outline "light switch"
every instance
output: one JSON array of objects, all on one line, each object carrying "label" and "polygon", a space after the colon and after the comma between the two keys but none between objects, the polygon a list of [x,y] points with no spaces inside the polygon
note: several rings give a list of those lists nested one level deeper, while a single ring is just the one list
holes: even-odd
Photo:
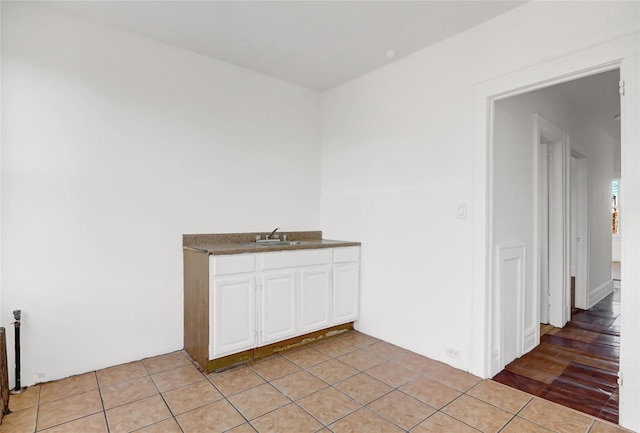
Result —
[{"label": "light switch", "polygon": [[467,203],[457,204],[457,218],[460,219],[466,219],[467,215]]}]

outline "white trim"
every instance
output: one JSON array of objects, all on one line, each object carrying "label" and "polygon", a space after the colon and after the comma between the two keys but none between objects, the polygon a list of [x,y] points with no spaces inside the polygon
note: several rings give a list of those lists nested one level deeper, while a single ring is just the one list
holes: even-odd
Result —
[{"label": "white trim", "polygon": [[[534,119],[533,159],[534,163],[534,195],[535,199],[533,205],[534,234],[533,261],[534,266],[533,285],[536,299],[539,304],[549,301],[548,322],[556,327],[562,327],[569,320],[570,298],[570,279],[568,267],[569,261],[569,229],[568,158],[568,137],[560,128],[536,113]],[[548,277],[549,297],[544,296],[541,290],[543,286],[540,277],[542,265],[540,262],[541,246],[547,242],[540,238],[542,234],[540,229],[542,222],[540,199],[542,194],[540,190],[541,175],[549,177],[548,192],[549,208],[543,211],[548,214],[549,220],[548,231],[549,235],[548,250]],[[543,138],[548,144],[548,149],[551,155],[551,160],[548,173],[545,167],[540,167],[538,157]],[[535,323],[540,323],[544,305],[538,305],[535,309],[537,318]]]},{"label": "white trim", "polygon": [[577,186],[572,190],[576,192],[576,208],[577,214],[575,218],[576,230],[576,235],[579,239],[577,243],[575,262],[575,303],[577,308],[588,309],[588,298],[589,276],[588,268],[589,258],[589,244],[590,240],[589,235],[588,200],[588,160],[586,156],[572,148],[571,155],[575,160],[576,180]]},{"label": "white trim", "polygon": [[[524,354],[524,333],[525,311],[525,246],[520,245],[511,247],[496,247],[496,259],[497,267],[496,278],[496,285],[498,292],[498,302],[496,302],[496,311],[501,314],[496,314],[498,327],[492,330],[492,338],[494,342],[494,351],[499,347],[499,363],[503,366]],[[505,305],[503,301],[506,290],[515,291],[516,305],[516,317],[515,330],[516,346],[515,357],[512,359],[505,359],[505,343],[504,332],[505,328],[511,328],[515,325],[512,323],[504,323],[504,311]],[[505,273],[506,263],[515,262],[517,273],[515,280],[507,279]]]},{"label": "white trim", "polygon": [[621,173],[624,185],[620,192],[624,210],[624,235],[622,241],[621,279],[630,290],[621,290],[621,315],[622,319],[621,330],[620,365],[622,383],[620,387],[620,424],[632,430],[640,430],[640,371],[637,367],[640,363],[640,318],[638,314],[640,307],[640,294],[637,289],[640,285],[640,172],[640,123],[640,59],[638,45],[640,45],[640,37],[636,36],[636,50],[633,56],[627,54],[621,63],[621,78],[625,83],[625,96],[621,98]]},{"label": "white trim", "polygon": [[533,328],[529,328],[525,329],[524,335],[523,348],[523,354],[527,353],[535,348],[539,344],[540,338],[539,333],[540,335],[540,326],[534,326]]},{"label": "white trim", "polygon": [[[549,323],[550,309],[549,279],[548,234],[549,229],[548,225],[549,201],[548,193],[549,187],[549,166],[546,162],[549,146],[540,142],[540,129],[538,125],[538,115],[534,119],[534,130],[533,151],[535,155],[533,159],[534,163],[533,173],[534,177],[533,228],[533,254],[532,258],[534,273],[532,277],[532,283],[535,299],[537,303],[535,315],[540,323]],[[542,257],[542,252],[546,252],[546,256]]]},{"label": "white trim", "polygon": [[560,211],[561,215],[558,222],[561,229],[562,240],[561,241],[561,248],[558,252],[561,254],[558,265],[560,273],[559,278],[562,287],[561,291],[565,298],[559,301],[561,323],[565,324],[571,320],[571,298],[570,247],[570,168],[570,151],[571,135],[565,134],[563,143],[560,149],[562,156],[562,167],[558,169],[561,174],[562,194],[558,203],[562,208]]},{"label": "white trim", "polygon": [[590,292],[589,297],[589,304],[588,308],[591,308],[607,296],[613,292],[614,288],[613,283],[613,279],[607,281],[595,289]]},{"label": "white trim", "polygon": [[[2,137],[4,136],[3,131],[3,122],[0,121],[0,166],[1,168],[3,162],[2,149],[4,149]],[[0,168],[0,226],[2,228],[2,217],[3,213],[2,210],[3,206],[2,193],[3,189],[1,180],[3,176]],[[2,232],[0,229],[0,281],[2,281],[2,244],[3,246],[2,237]],[[3,94],[2,90],[3,86],[3,80],[0,79],[0,119],[4,118],[2,115],[2,108]],[[2,33],[1,29],[2,17],[2,8],[0,4],[0,46],[2,46]],[[2,309],[0,307],[0,323],[6,323],[3,318]],[[2,305],[2,295],[3,291],[0,285],[0,305]],[[2,70],[2,57],[0,54],[0,73]],[[1,348],[0,350],[5,350],[5,348]]]}]

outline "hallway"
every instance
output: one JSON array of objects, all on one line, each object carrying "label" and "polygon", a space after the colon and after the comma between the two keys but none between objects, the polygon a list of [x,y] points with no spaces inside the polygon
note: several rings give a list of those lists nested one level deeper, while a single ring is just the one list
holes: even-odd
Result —
[{"label": "hallway", "polygon": [[618,407],[619,393],[617,381],[617,373],[619,368],[620,330],[620,280],[614,280],[614,292],[609,295],[589,310],[579,310],[572,315],[572,320],[562,329],[555,328],[541,338],[540,345],[530,352],[506,366],[504,370],[495,376],[493,380],[543,398],[617,424],[619,416]]}]

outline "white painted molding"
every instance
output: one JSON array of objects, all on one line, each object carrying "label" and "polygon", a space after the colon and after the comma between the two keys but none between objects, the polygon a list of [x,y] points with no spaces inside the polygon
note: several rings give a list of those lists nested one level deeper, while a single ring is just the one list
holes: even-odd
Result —
[{"label": "white painted molding", "polygon": [[[497,326],[492,331],[492,338],[495,347],[500,349],[499,365],[494,365],[494,370],[499,371],[503,369],[505,365],[513,360],[513,359],[505,359],[505,337],[505,328],[512,329],[515,324],[515,335],[516,345],[515,358],[522,356],[524,352],[525,292],[525,245],[520,245],[511,247],[496,247],[497,256],[496,261],[497,272],[495,278],[496,290],[499,300],[495,312],[498,318],[496,322]],[[506,291],[515,291],[515,323],[504,323],[508,315],[505,309]],[[506,272],[508,265],[516,265],[516,275],[509,278]]]},{"label": "white painted molding", "polygon": [[[532,151],[534,166],[534,201],[533,205],[534,227],[534,237],[533,258],[535,273],[533,277],[535,293],[541,304],[548,301],[551,307],[543,318],[539,308],[537,322],[549,323],[557,327],[562,327],[570,318],[570,280],[568,266],[570,261],[569,250],[569,184],[568,180],[569,170],[569,136],[553,123],[536,113],[534,119],[533,147]],[[544,251],[548,252],[548,281],[544,283],[545,290],[549,290],[550,298],[542,295],[541,264],[539,260]],[[550,165],[540,167],[538,155],[543,139],[551,144],[543,145],[552,156]],[[547,228],[549,241],[545,249],[540,238],[543,233],[541,224],[543,220],[548,222]],[[540,199],[543,195],[549,204],[547,208],[541,208]],[[540,183],[542,177],[545,183]],[[543,219],[541,211],[545,214]]]},{"label": "white painted molding", "polygon": [[607,296],[613,292],[613,280],[611,279],[598,287],[594,290],[590,291],[589,298],[589,308],[591,308]]},{"label": "white painted molding", "polygon": [[527,328],[524,333],[524,341],[523,354],[527,353],[534,349],[539,343],[539,335],[540,329],[538,325],[537,327]]},{"label": "white painted molding", "polygon": [[501,352],[498,350],[494,350],[491,354],[491,365],[496,367],[492,368],[493,373],[489,376],[493,377],[503,369],[500,367],[501,361],[500,362]]}]

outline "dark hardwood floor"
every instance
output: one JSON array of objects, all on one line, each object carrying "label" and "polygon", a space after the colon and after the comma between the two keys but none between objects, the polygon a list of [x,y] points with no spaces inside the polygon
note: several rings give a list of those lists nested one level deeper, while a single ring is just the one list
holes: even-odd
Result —
[{"label": "dark hardwood floor", "polygon": [[555,328],[542,336],[540,345],[530,352],[506,366],[504,370],[495,376],[493,380],[588,414],[617,424],[619,392],[617,380],[619,365],[620,333],[620,280],[614,280],[615,291],[589,310],[577,310],[572,316],[572,320],[562,329]]}]

